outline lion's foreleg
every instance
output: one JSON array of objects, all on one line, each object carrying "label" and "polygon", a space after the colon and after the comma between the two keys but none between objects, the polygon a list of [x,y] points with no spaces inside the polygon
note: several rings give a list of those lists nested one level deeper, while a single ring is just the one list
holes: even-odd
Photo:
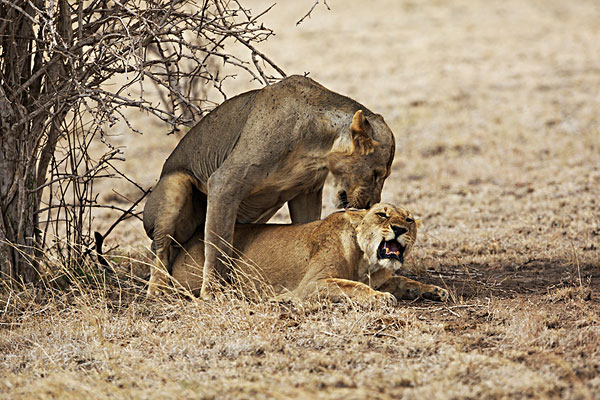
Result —
[{"label": "lion's foreleg", "polygon": [[394,305],[396,304],[396,298],[389,293],[375,290],[363,283],[346,279],[334,278],[329,278],[318,281],[316,287],[316,291],[319,296],[324,296],[334,301],[341,301],[348,299],[361,303],[378,302]]},{"label": "lion's foreleg", "polygon": [[201,292],[201,298],[209,298],[212,294],[214,285],[217,281],[219,277],[226,280],[228,276],[229,269],[223,261],[227,262],[227,258],[231,256],[232,250],[233,234],[240,200],[231,180],[226,186],[222,185],[214,188],[215,184],[209,185],[208,203],[205,230],[205,259],[203,269],[203,276]]},{"label": "lion's foreleg", "polygon": [[408,278],[400,276],[393,276],[377,288],[380,290],[391,293],[399,299],[404,299],[411,300],[420,297],[431,300],[442,301],[447,301],[449,297],[448,291],[440,287],[434,285],[424,284]]},{"label": "lion's foreleg", "polygon": [[373,288],[378,288],[389,279],[392,277],[393,273],[392,269],[383,268],[369,274],[360,281],[366,284]]}]

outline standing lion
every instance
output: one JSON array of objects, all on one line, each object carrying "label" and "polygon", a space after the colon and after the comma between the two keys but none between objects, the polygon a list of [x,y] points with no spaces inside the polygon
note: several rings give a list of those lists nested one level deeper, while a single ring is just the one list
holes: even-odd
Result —
[{"label": "standing lion", "polygon": [[320,219],[323,187],[327,173],[332,172],[336,193],[336,207],[366,208],[379,201],[384,181],[389,176],[395,150],[394,135],[381,116],[373,113],[352,99],[333,92],[307,77],[292,76],[273,85],[241,94],[224,102],[207,115],[185,135],[165,163],[158,183],[148,198],[144,211],[144,228],[152,240],[157,259],[152,267],[148,295],[160,294],[166,287],[174,255],[172,242],[185,243],[198,231],[203,234],[205,245],[201,297],[210,296],[211,284],[216,279],[215,270],[225,277],[227,270],[219,259],[220,254],[230,254],[235,223],[265,223],[286,201],[294,224]]}]

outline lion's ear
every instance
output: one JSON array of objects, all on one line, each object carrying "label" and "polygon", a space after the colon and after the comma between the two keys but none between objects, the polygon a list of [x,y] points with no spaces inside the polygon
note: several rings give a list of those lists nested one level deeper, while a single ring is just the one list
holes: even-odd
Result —
[{"label": "lion's ear", "polygon": [[354,114],[350,128],[352,141],[354,149],[354,151],[358,151],[360,154],[365,155],[372,153],[374,151],[374,147],[378,144],[367,134],[367,125],[368,123],[365,118],[362,110],[359,110]]}]

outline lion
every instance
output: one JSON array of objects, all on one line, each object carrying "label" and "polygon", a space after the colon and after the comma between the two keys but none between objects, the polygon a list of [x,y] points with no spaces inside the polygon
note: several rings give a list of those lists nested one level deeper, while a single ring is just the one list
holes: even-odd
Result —
[{"label": "lion", "polygon": [[241,94],[224,102],[207,115],[185,135],[164,164],[160,178],[145,204],[143,219],[145,231],[153,241],[152,247],[156,254],[148,289],[148,295],[160,294],[166,283],[175,253],[171,242],[184,243],[198,232],[205,242],[202,293],[203,299],[211,296],[211,283],[219,276],[228,277],[228,269],[221,261],[220,254],[229,255],[235,223],[264,223],[287,202],[292,223],[302,223],[318,220],[321,215],[323,186],[328,173],[332,174],[335,187],[335,203],[337,207],[367,208],[379,201],[384,182],[390,173],[395,150],[394,135],[381,116],[372,112],[354,100],[331,91],[307,77],[293,76],[266,87]]},{"label": "lion", "polygon": [[[321,220],[303,224],[237,224],[234,235],[234,251],[240,258],[232,258],[238,278],[239,287],[250,289],[255,293],[270,293],[259,285],[268,286],[277,299],[306,299],[318,296],[336,301],[348,299],[361,303],[379,302],[395,304],[397,299],[414,299],[420,297],[433,300],[444,301],[448,299],[448,291],[440,287],[421,283],[399,275],[403,269],[405,259],[410,252],[415,242],[420,221],[404,208],[385,203],[377,203],[368,210],[348,209],[336,212]],[[202,268],[205,248],[201,235],[197,235],[186,243],[174,260],[172,273],[175,284],[198,295],[202,286]]]}]

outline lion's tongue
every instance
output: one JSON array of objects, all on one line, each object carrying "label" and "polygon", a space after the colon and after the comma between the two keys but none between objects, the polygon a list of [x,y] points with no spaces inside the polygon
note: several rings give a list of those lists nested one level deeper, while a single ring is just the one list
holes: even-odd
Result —
[{"label": "lion's tongue", "polygon": [[397,242],[395,240],[393,241],[386,241],[384,246],[386,250],[386,254],[393,253],[395,253],[399,251],[399,247]]}]

